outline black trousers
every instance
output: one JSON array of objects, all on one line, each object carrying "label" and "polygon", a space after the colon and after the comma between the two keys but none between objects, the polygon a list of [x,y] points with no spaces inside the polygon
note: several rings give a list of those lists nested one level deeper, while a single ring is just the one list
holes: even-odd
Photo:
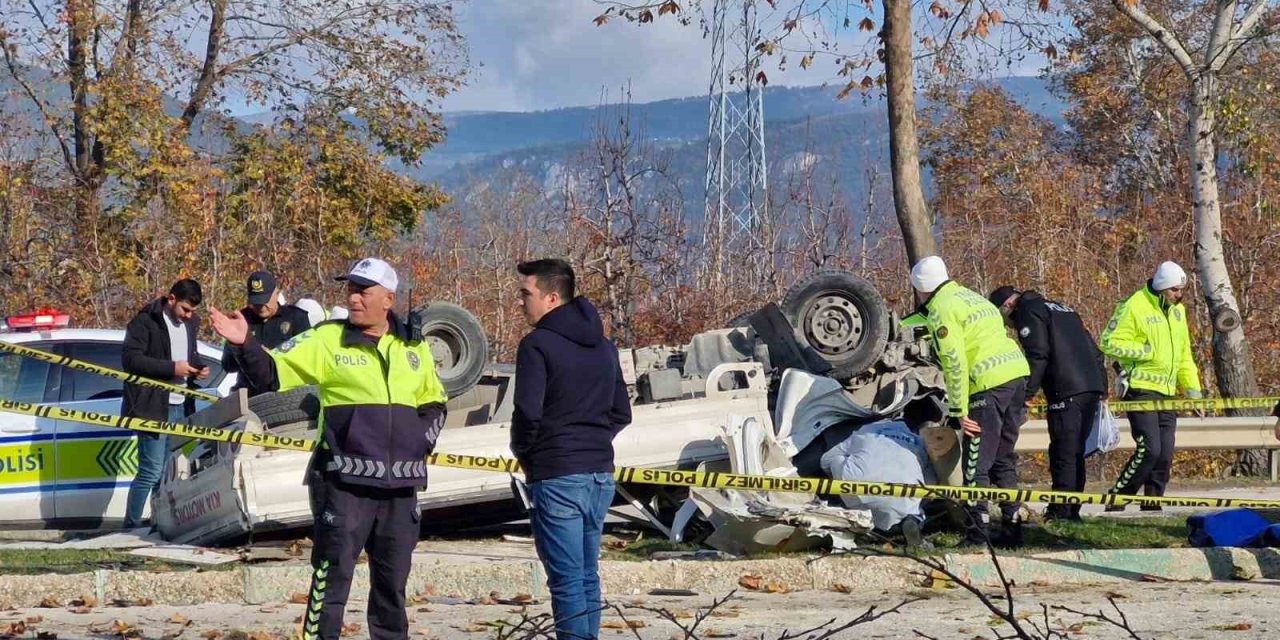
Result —
[{"label": "black trousers", "polygon": [[[1136,496],[1139,488],[1144,488],[1146,496],[1163,496],[1169,479],[1175,447],[1177,413],[1170,411],[1132,411],[1127,413],[1136,448],[1110,492]],[[1128,400],[1150,400],[1167,399],[1171,396],[1144,390],[1131,390],[1123,399]]]},{"label": "black trousers", "polygon": [[[981,426],[981,434],[976,436],[965,435],[962,465],[966,486],[1012,488],[1017,488],[1016,454],[1014,450],[1022,426],[1026,421],[1025,390],[1026,378],[1019,378],[1002,385],[976,394],[970,397],[969,417]],[[974,504],[971,510],[971,528],[977,526],[984,529],[989,518],[987,501],[981,501]],[[1004,521],[1012,521],[1020,508],[1020,502],[1002,502],[1000,506]]]},{"label": "black trousers", "polygon": [[408,639],[408,621],[405,605],[405,594],[412,554],[419,536],[420,513],[414,488],[382,489],[345,484],[329,478],[318,478],[313,474],[310,484],[312,513],[315,517],[312,560],[313,572],[307,607],[303,617],[303,640],[338,640],[341,634],[344,612],[357,560],[362,550],[368,553],[370,584],[367,620],[371,640]]},{"label": "black trousers", "polygon": [[[1098,393],[1082,393],[1049,405],[1047,415],[1048,430],[1050,440],[1048,452],[1051,478],[1051,488],[1056,491],[1082,492],[1086,484],[1085,445],[1099,410],[1102,396]],[[1078,518],[1082,505],[1050,504],[1046,510],[1046,517],[1069,518]]]}]

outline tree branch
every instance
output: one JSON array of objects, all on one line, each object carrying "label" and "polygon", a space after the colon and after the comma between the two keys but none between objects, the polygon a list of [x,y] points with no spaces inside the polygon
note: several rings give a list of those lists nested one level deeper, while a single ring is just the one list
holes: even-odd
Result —
[{"label": "tree branch", "polygon": [[216,66],[223,38],[227,0],[210,0],[211,15],[208,31],[205,56],[198,80],[181,117],[184,128],[189,128],[202,109],[218,76]]},{"label": "tree branch", "polygon": [[1166,49],[1179,65],[1188,77],[1194,77],[1197,73],[1196,65],[1182,43],[1176,36],[1148,14],[1136,4],[1129,4],[1128,0],[1112,0],[1112,5],[1119,11],[1145,30],[1154,39]]},{"label": "tree branch", "polygon": [[0,51],[3,51],[4,59],[10,75],[18,84],[40,113],[46,125],[57,141],[64,160],[68,168],[73,174],[77,173],[76,168],[69,145],[57,126],[56,121],[48,111],[46,105],[36,94],[30,83],[20,73],[16,62],[13,58],[7,40],[5,32],[0,28]]},{"label": "tree branch", "polygon": [[1232,38],[1232,29],[1239,0],[1216,0],[1215,5],[1215,10],[1213,26],[1209,41],[1205,49],[1205,68],[1214,71],[1219,70],[1227,58],[1224,54]]},{"label": "tree branch", "polygon": [[1224,46],[1220,57],[1209,61],[1214,71],[1219,70],[1236,55],[1243,45],[1256,38],[1254,31],[1263,15],[1271,4],[1271,0],[1255,0],[1255,4],[1250,8],[1241,21],[1238,27]]}]

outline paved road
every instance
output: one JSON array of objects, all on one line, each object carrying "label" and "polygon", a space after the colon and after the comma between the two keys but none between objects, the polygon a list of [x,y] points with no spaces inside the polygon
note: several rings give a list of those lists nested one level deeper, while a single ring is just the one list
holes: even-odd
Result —
[{"label": "paved road", "polygon": [[[1115,597],[1138,637],[1157,639],[1266,638],[1280,632],[1280,581],[1222,583],[1134,584],[1107,587],[1018,589],[1015,594],[1016,613],[1043,626],[1042,604],[1093,612],[1104,608],[1115,617],[1106,598]],[[776,640],[786,632],[814,628],[834,618],[839,624],[851,620],[871,606],[891,606],[911,596],[925,599],[905,605],[900,612],[839,633],[836,638],[914,638],[916,631],[937,638],[991,637],[997,621],[973,596],[956,589],[866,595],[814,592],[787,594],[749,593],[719,608],[696,629],[697,638],[758,638]],[[251,639],[294,637],[303,607],[299,604],[279,603],[260,606],[220,605],[169,607],[96,608],[79,612],[63,609],[27,609],[0,613],[0,636],[10,622],[41,618],[26,629],[23,637],[35,637],[35,632],[54,633],[60,638],[141,637]],[[518,623],[524,614],[535,616],[548,612],[546,604],[531,605],[524,613],[514,605],[446,604],[437,600],[410,607],[412,638],[481,640],[495,637],[499,621]],[[624,596],[616,603],[634,623],[644,625],[634,630],[642,640],[685,640],[685,633],[655,612],[635,608],[665,609],[687,626],[711,597]],[[1075,614],[1052,610],[1048,624],[1074,638],[1129,638],[1128,632]],[[363,602],[353,601],[349,610],[350,639],[366,638]],[[617,612],[607,613],[602,638],[634,638]],[[509,638],[535,637],[518,632]]]}]

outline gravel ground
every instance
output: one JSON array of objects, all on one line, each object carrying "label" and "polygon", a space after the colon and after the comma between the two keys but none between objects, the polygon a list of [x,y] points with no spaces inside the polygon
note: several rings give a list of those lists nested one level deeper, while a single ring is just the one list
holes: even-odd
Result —
[{"label": "gravel ground", "polygon": [[[744,593],[715,609],[696,629],[697,638],[760,638],[772,640],[834,620],[839,624],[848,622],[873,606],[884,609],[911,597],[923,599],[903,605],[900,611],[830,636],[840,638],[915,638],[917,632],[936,638],[992,638],[994,632],[1009,632],[971,594],[955,588],[874,595],[810,591],[790,594]],[[1043,604],[1093,612],[1104,609],[1117,618],[1107,599],[1115,598],[1139,638],[1197,639],[1274,637],[1280,630],[1280,581],[1218,583],[1134,583],[1121,586],[1017,589],[1015,595],[1017,616],[1044,626]],[[161,606],[25,609],[0,613],[0,638],[7,627],[13,637],[36,638],[157,638],[261,640],[296,637],[303,605],[285,602],[263,606],[215,605],[177,607]],[[447,604],[447,599],[435,598],[410,606],[411,638],[480,640],[498,637],[501,621],[511,624],[550,611],[545,603],[522,608],[508,604]],[[688,627],[712,597],[623,596],[617,602],[635,629],[625,629],[623,614],[606,612],[601,637],[682,640],[688,637],[676,624],[640,607],[666,610]],[[1130,638],[1129,632],[1068,612],[1050,611],[1051,628],[1073,638]],[[348,638],[367,638],[364,601],[352,601],[348,611]],[[507,638],[531,637],[518,631]]]}]

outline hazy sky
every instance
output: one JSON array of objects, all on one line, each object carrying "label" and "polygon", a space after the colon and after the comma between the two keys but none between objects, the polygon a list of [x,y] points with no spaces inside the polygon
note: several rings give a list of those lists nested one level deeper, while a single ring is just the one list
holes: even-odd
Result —
[{"label": "hazy sky", "polygon": [[[592,21],[604,8],[593,0],[471,0],[457,6],[462,30],[467,39],[474,68],[468,86],[445,101],[447,110],[539,110],[559,107],[598,104],[604,89],[616,96],[619,87],[630,81],[634,102],[703,94],[707,91],[710,69],[710,45],[695,22],[687,27],[668,17],[643,26],[617,19],[598,27]],[[805,72],[799,69],[797,56],[784,74],[776,68],[776,60],[766,67],[771,84],[820,84],[834,78],[835,62],[829,59]]]}]

